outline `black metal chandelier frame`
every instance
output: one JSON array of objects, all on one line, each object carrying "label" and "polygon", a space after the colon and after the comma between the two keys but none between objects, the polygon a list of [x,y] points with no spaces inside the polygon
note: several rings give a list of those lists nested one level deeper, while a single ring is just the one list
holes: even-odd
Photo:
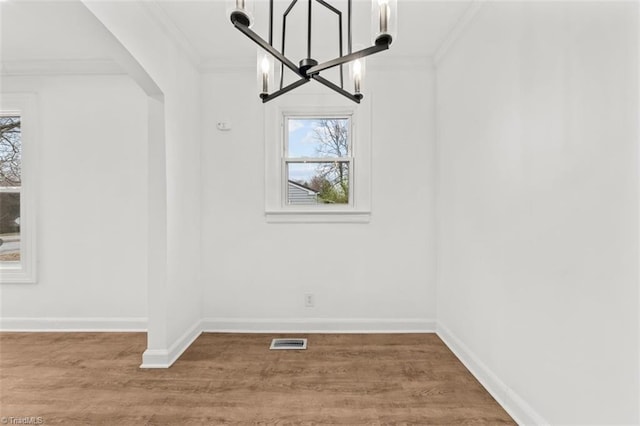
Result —
[{"label": "black metal chandelier frame", "polygon": [[[308,0],[307,27],[307,57],[299,61],[298,66],[285,56],[286,40],[286,29],[287,17],[299,0],[292,0],[283,14],[282,35],[282,48],[279,52],[273,45],[273,32],[274,0],[269,0],[269,41],[265,40],[250,28],[251,19],[245,10],[236,9],[231,13],[230,18],[234,26],[272,56],[279,61],[281,66],[279,89],[271,93],[261,93],[260,98],[265,103],[307,83],[312,79],[342,95],[354,102],[359,103],[364,96],[360,93],[351,93],[344,89],[344,74],[343,65],[361,58],[389,49],[392,42],[392,36],[387,33],[382,33],[376,37],[374,45],[354,52],[352,50],[352,0],[348,0],[347,21],[347,43],[348,53],[343,56],[343,14],[340,10],[323,0]],[[312,5],[315,2],[337,15],[339,24],[339,56],[331,60],[321,63],[312,58],[311,51]],[[320,76],[320,71],[340,66],[340,85]],[[295,73],[299,79],[284,87],[284,66]]]}]

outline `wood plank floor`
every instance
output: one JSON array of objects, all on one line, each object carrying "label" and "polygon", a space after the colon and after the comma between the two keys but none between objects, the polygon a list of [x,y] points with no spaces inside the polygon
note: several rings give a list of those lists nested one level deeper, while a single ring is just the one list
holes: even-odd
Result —
[{"label": "wood plank floor", "polygon": [[267,334],[203,334],[169,370],[143,370],[138,368],[147,337],[141,333],[0,333],[0,417],[42,417],[44,424],[93,425],[312,424],[380,425],[385,424],[515,424],[512,420],[456,358],[435,334],[390,334],[384,335],[331,334],[294,335],[310,338],[307,351],[268,351],[271,338],[292,336]]}]

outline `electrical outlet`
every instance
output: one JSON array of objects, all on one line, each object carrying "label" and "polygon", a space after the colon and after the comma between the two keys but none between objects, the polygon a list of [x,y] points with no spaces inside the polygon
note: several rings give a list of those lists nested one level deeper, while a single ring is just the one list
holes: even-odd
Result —
[{"label": "electrical outlet", "polygon": [[305,294],[304,298],[305,300],[305,307],[314,307],[315,305],[315,299],[313,294]]}]

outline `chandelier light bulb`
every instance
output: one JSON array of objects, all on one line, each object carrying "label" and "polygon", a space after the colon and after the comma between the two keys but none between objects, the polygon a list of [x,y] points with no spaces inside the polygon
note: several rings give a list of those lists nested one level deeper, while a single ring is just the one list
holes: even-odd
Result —
[{"label": "chandelier light bulb", "polygon": [[354,62],[354,75],[360,77],[361,75],[362,67],[361,62],[359,59]]},{"label": "chandelier light bulb", "polygon": [[379,30],[381,34],[388,34],[389,30],[390,9],[388,0],[378,0],[378,4],[380,9],[379,14]]},{"label": "chandelier light bulb", "polygon": [[354,63],[353,67],[354,79],[354,84],[355,94],[359,94],[361,90],[362,70],[362,66],[360,60],[356,60]]},{"label": "chandelier light bulb", "polygon": [[269,61],[266,55],[262,59],[261,63],[262,77],[262,93],[267,95],[268,91],[269,68],[270,69]]},{"label": "chandelier light bulb", "polygon": [[373,33],[373,41],[377,44],[391,44],[397,34],[397,0],[371,0],[371,18],[372,16],[371,26]]}]

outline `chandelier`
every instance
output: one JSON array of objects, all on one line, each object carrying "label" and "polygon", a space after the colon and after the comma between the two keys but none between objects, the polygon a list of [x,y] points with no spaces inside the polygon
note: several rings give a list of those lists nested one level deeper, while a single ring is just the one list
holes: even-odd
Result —
[{"label": "chandelier", "polygon": [[[274,47],[273,40],[274,0],[269,0],[268,42],[251,29],[253,22],[251,10],[251,0],[227,0],[231,2],[230,20],[236,28],[256,43],[262,50],[258,57],[258,78],[259,96],[264,103],[274,99],[313,80],[359,104],[363,98],[362,89],[365,57],[389,49],[392,42],[397,19],[396,10],[396,0],[372,0],[372,28],[374,29],[372,46],[354,52],[352,45],[352,0],[347,0],[347,53],[343,55],[343,12],[324,0],[307,0],[307,24],[306,57],[299,60],[298,65],[285,55],[287,17],[296,5],[306,1],[292,0],[282,15],[282,42],[280,51]],[[312,15],[314,3],[327,9],[338,17],[339,27],[339,55],[333,59],[320,63],[312,57]],[[321,76],[321,72],[338,66],[340,79],[339,85]],[[284,86],[284,66],[292,71],[298,78],[292,83]],[[349,66],[349,78],[353,91],[345,90],[344,67]],[[274,59],[280,63],[280,81],[276,88],[274,81],[275,70]]]}]

